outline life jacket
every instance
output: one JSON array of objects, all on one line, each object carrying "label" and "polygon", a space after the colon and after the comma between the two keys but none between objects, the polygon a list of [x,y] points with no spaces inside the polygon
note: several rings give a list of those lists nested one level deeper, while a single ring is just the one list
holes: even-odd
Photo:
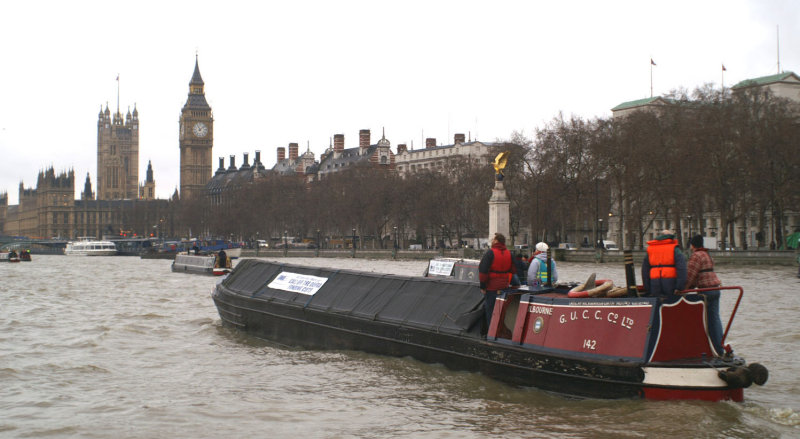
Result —
[{"label": "life jacket", "polygon": [[513,275],[511,272],[513,262],[511,257],[511,253],[506,249],[503,250],[495,248],[491,248],[494,258],[489,270],[489,278],[505,278],[509,283]]},{"label": "life jacket", "polygon": [[538,278],[540,285],[546,285],[549,280],[546,260],[542,260],[538,258],[536,258],[538,262],[537,280]]},{"label": "life jacket", "polygon": [[677,271],[675,265],[675,249],[678,245],[676,239],[665,239],[661,240],[656,240],[648,241],[647,253],[650,264],[650,279],[671,278],[677,278]]}]

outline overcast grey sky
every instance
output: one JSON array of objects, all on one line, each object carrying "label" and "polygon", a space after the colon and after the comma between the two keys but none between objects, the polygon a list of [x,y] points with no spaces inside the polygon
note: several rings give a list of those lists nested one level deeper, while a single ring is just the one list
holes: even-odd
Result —
[{"label": "overcast grey sky", "polygon": [[96,121],[101,105],[117,109],[117,73],[120,77],[120,108],[123,114],[136,103],[140,117],[140,181],[151,159],[159,198],[169,197],[179,183],[178,117],[186,100],[196,52],[215,120],[213,160],[235,154],[240,165],[242,153],[260,150],[267,168],[275,164],[276,148],[294,141],[320,155],[334,134],[344,133],[347,148],[357,146],[358,130],[371,129],[374,144],[384,128],[394,150],[399,142],[420,147],[423,137],[435,137],[440,144],[451,143],[456,132],[485,141],[508,138],[514,130],[530,135],[560,112],[586,117],[607,116],[616,104],[650,96],[650,59],[654,59],[653,82],[655,96],[679,87],[690,89],[708,83],[719,85],[724,62],[726,87],[740,80],[777,73],[776,25],[779,29],[781,70],[800,71],[800,1],[658,1],[349,1],[256,1],[65,2],[61,1],[4,2],[0,9],[0,192],[8,191],[11,204],[16,204],[19,181],[32,188],[39,170],[52,166],[58,171],[75,169],[78,198],[88,171],[96,188]]}]

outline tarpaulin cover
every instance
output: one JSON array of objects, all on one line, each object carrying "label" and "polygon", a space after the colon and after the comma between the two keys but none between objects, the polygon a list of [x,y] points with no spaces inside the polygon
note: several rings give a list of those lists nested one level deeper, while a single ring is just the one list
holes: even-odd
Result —
[{"label": "tarpaulin cover", "polygon": [[[319,311],[349,315],[359,318],[453,334],[458,334],[478,337],[483,316],[483,297],[477,284],[446,279],[401,276],[322,268],[308,267],[247,259],[241,261],[223,283],[224,287],[242,295],[300,306]],[[321,277],[328,279],[313,296],[267,287],[278,274],[284,272]]]}]

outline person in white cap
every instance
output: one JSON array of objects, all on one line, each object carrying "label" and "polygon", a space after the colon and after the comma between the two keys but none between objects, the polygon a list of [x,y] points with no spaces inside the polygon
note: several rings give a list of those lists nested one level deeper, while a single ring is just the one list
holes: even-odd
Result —
[{"label": "person in white cap", "polygon": [[[547,256],[548,245],[543,242],[536,243],[534,255],[531,260],[527,275],[527,279],[528,285],[543,285],[547,284],[549,279],[548,275]],[[550,272],[552,280],[552,284],[556,282],[558,278],[555,261],[551,259],[550,262]]]}]

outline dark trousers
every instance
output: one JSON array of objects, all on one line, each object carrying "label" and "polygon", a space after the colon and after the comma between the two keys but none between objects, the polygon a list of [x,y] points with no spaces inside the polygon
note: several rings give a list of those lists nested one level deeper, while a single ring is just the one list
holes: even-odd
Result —
[{"label": "dark trousers", "polygon": [[719,355],[724,355],[724,350],[722,344],[723,330],[720,315],[720,307],[719,303],[720,299],[720,291],[710,291],[702,293],[706,299],[708,332],[713,345]]},{"label": "dark trousers", "polygon": [[491,320],[496,300],[500,292],[496,291],[487,290],[484,296],[485,302],[484,300],[485,319],[487,331]]}]

